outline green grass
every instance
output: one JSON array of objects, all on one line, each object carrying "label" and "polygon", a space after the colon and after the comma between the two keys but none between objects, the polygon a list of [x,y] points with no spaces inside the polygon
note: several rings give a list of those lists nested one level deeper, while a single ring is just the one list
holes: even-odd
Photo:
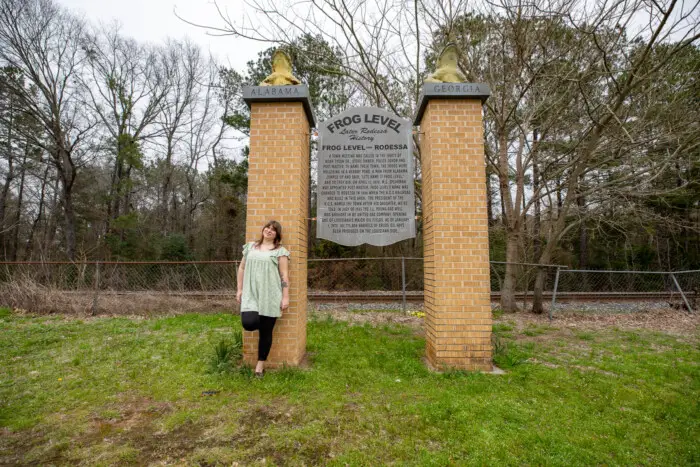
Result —
[{"label": "green grass", "polygon": [[271,372],[262,380],[255,379],[248,367],[232,372],[211,372],[211,360],[217,343],[232,340],[241,323],[228,314],[183,316],[147,319],[97,318],[81,321],[56,317],[20,317],[0,309],[0,427],[0,464],[41,464],[139,465],[165,462],[192,465],[280,465],[373,465],[395,463],[408,465],[619,464],[685,465],[700,463],[700,397],[700,346],[662,333],[609,330],[568,335],[549,327],[527,328],[519,335],[511,324],[496,324],[494,335],[502,347],[495,360],[508,369],[504,376],[461,372],[430,373],[422,362],[425,342],[413,329],[394,325],[354,326],[328,319],[308,322],[309,368]]}]

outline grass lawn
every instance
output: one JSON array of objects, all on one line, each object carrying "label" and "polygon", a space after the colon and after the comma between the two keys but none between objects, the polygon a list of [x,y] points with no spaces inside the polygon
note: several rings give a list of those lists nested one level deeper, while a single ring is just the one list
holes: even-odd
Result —
[{"label": "grass lawn", "polygon": [[145,319],[111,318],[80,319],[57,316],[22,316],[0,309],[0,464],[76,464],[283,465],[372,465],[396,463],[409,465],[520,464],[623,464],[684,465],[700,463],[700,347],[696,336],[677,336],[649,331],[564,329],[543,325],[519,327],[503,316],[494,326],[497,363],[508,372],[504,376],[455,372],[435,375],[421,363],[425,341],[413,327],[392,324],[354,325],[328,318],[311,319],[308,326],[309,369],[283,369],[257,381],[247,368],[217,375],[207,372],[214,345],[240,326],[238,317],[227,314],[189,315]]}]

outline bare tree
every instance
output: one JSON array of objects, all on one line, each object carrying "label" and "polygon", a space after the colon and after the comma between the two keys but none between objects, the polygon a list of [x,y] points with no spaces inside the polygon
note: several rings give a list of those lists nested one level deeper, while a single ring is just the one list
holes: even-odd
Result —
[{"label": "bare tree", "polygon": [[157,144],[163,157],[159,159],[159,164],[162,175],[160,198],[158,203],[160,207],[159,221],[163,235],[170,230],[175,224],[179,200],[173,189],[173,178],[179,146],[183,143],[187,136],[185,132],[189,124],[190,108],[195,103],[197,90],[201,77],[202,67],[204,63],[200,49],[191,43],[171,40],[160,56],[160,60],[169,91],[161,102],[156,124],[162,134]]},{"label": "bare tree", "polygon": [[194,249],[195,239],[194,234],[195,218],[197,211],[209,198],[209,187],[203,175],[205,167],[211,164],[215,165],[224,152],[222,143],[231,129],[225,122],[223,117],[226,113],[229,102],[221,98],[219,80],[219,69],[212,57],[207,62],[202,64],[201,68],[197,73],[195,93],[196,97],[189,107],[186,122],[187,129],[183,141],[183,150],[185,158],[184,172],[187,190],[183,226],[184,233],[188,240],[190,248]]},{"label": "bare tree", "polygon": [[[108,28],[100,27],[89,38],[88,61],[89,65],[84,76],[85,95],[90,99],[86,104],[95,109],[107,139],[104,143],[112,159],[110,186],[107,207],[107,223],[130,211],[131,170],[142,166],[142,143],[152,138],[159,132],[153,124],[160,110],[168,88],[156,50],[152,47],[139,44],[122,36],[116,24]],[[105,232],[109,231],[109,225],[105,225]]]},{"label": "bare tree", "polygon": [[[345,58],[329,67],[328,74],[344,73],[356,89],[347,91],[353,97],[353,104],[386,106],[399,115],[411,116],[418,93],[418,82],[416,77],[420,75],[421,51],[419,44],[420,28],[425,26],[417,19],[421,9],[419,3],[415,2],[412,9],[406,9],[405,5],[388,2],[371,2],[364,0],[312,0],[304,10],[291,3],[282,3],[269,0],[251,0],[246,3],[246,12],[241,21],[234,21],[219,1],[214,3],[221,20],[219,25],[196,24],[181,18],[190,24],[207,29],[213,34],[234,36],[268,43],[295,47],[299,39],[305,36],[317,37],[341,52]],[[296,48],[297,52],[305,55],[305,60],[320,62],[328,60],[325,52],[309,48]],[[322,60],[317,59],[322,52]]]},{"label": "bare tree", "polygon": [[76,219],[73,200],[73,186],[84,155],[79,149],[95,123],[80,105],[78,81],[85,57],[83,50],[84,24],[78,19],[62,10],[50,0],[3,0],[0,6],[0,62],[20,71],[27,85],[13,85],[11,90],[26,113],[42,125],[42,131],[37,134],[28,132],[22,136],[44,150],[50,163],[56,168],[61,184],[61,200],[64,216],[65,253],[73,261],[76,251]]},{"label": "bare tree", "polygon": [[[647,150],[665,139],[677,139],[677,133],[656,134],[654,138],[650,138],[650,131],[658,123],[646,117],[646,110],[640,115],[630,106],[630,102],[642,99],[644,84],[661,77],[675,56],[700,39],[699,6],[671,0],[663,2],[615,2],[593,11],[572,12],[567,18],[586,40],[584,44],[593,50],[596,62],[585,71],[599,73],[598,91],[578,80],[579,95],[584,108],[581,136],[573,148],[567,170],[568,178],[565,183],[565,197],[555,222],[550,222],[546,233],[547,241],[537,261],[548,264],[562,237],[583,219],[593,205],[582,200],[593,194],[628,192],[643,196],[659,190],[652,188],[652,181],[662,175],[677,158],[678,154],[696,146],[698,142],[683,138],[684,142],[662,153]],[[540,270],[535,286],[534,312],[542,312],[541,299],[545,273]],[[579,222],[572,222],[568,215],[578,207],[586,207],[578,212]],[[641,18],[645,25],[635,32],[634,20]],[[609,167],[623,167],[611,177]],[[624,36],[631,31],[633,36],[628,39]],[[605,172],[605,177],[594,177]],[[672,112],[673,104],[667,107]]]},{"label": "bare tree", "polygon": [[[0,137],[2,141],[0,145],[0,161],[2,165],[0,169],[4,171],[0,193],[0,245],[6,258],[8,254],[6,241],[7,235],[16,227],[8,220],[7,209],[11,194],[11,187],[18,171],[17,162],[22,141],[17,128],[21,124],[21,109],[12,88],[21,84],[8,82],[21,80],[21,77],[16,69],[5,67],[0,70]],[[19,171],[21,177],[23,173],[20,166]]]},{"label": "bare tree", "polygon": [[36,237],[39,235],[39,224],[45,219],[46,201],[50,181],[49,178],[51,166],[46,164],[42,174],[39,178],[39,187],[36,196],[39,199],[36,201],[36,213],[33,217],[32,223],[26,236],[26,240],[24,248],[24,260],[31,260],[33,257],[35,242]]},{"label": "bare tree", "polygon": [[[611,135],[622,125],[628,139],[632,133],[646,131],[646,125],[632,119],[626,102],[641,83],[650,81],[664,66],[662,60],[642,74],[649,60],[649,53],[664,39],[680,32],[680,39],[665,56],[671,57],[697,39],[697,27],[688,19],[698,11],[674,12],[675,2],[649,5],[639,2],[608,2],[592,6],[573,1],[541,1],[501,0],[488,3],[485,12],[455,17],[452,8],[437,8],[430,18],[441,27],[436,38],[439,43],[453,41],[461,46],[461,62],[470,79],[490,83],[492,95],[486,104],[486,153],[488,162],[499,181],[503,223],[506,231],[506,271],[501,303],[504,310],[515,310],[516,263],[523,261],[530,215],[535,209],[535,261],[549,264],[564,235],[594,213],[591,193],[635,186],[646,177],[655,178],[674,155],[668,154],[650,164],[640,158],[629,162],[628,172],[621,176],[608,177],[603,185],[590,179],[593,174],[608,173],[612,160],[621,156],[620,139]],[[637,38],[627,38],[633,19],[646,12],[649,16],[649,26],[642,28]],[[542,311],[541,295],[546,271],[542,270],[537,275],[534,311]],[[547,241],[540,247],[540,210],[543,205],[547,216],[543,233]],[[616,143],[618,151],[610,149]]]}]

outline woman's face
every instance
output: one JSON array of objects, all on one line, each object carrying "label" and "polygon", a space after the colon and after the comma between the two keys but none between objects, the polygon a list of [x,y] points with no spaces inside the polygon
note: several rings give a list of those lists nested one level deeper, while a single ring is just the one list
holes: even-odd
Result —
[{"label": "woman's face", "polygon": [[271,225],[269,226],[264,227],[263,232],[263,237],[266,239],[273,240],[273,241],[277,238],[277,233],[274,227],[274,226]]}]

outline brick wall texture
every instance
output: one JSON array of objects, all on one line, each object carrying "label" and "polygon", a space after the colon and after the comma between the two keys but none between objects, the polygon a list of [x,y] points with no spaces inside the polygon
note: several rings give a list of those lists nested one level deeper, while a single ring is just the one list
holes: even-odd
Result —
[{"label": "brick wall texture", "polygon": [[[251,121],[246,230],[247,241],[253,241],[259,238],[263,226],[269,219],[275,219],[282,225],[283,235],[282,245],[290,251],[289,275],[290,283],[290,307],[277,322],[274,330],[272,347],[266,367],[297,366],[304,357],[306,348],[307,300],[307,258],[309,203],[309,124],[301,102],[267,102],[251,104]],[[257,360],[258,332],[244,332],[243,348],[245,361],[253,365]]]},{"label": "brick wall texture", "polygon": [[479,99],[430,99],[421,122],[421,143],[423,208],[426,355],[429,364],[437,369],[449,367],[458,369],[492,371],[490,286],[489,281],[489,255],[482,113],[482,105]]}]

